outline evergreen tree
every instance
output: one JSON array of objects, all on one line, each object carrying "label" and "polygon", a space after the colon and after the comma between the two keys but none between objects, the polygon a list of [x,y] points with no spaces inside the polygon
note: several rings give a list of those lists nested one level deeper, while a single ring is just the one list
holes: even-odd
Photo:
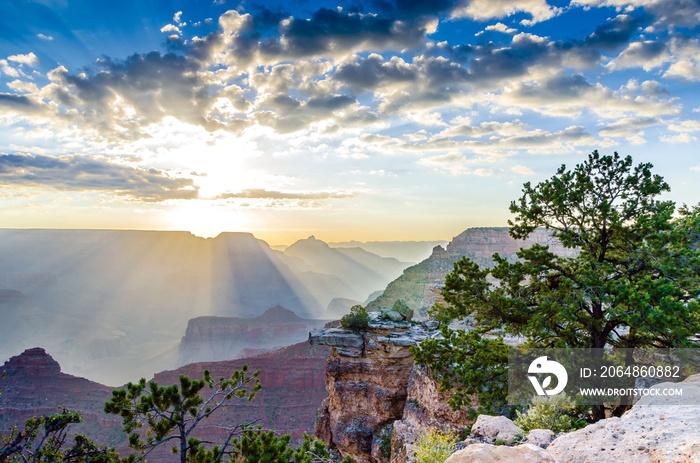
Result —
[{"label": "evergreen tree", "polygon": [[[124,430],[129,436],[129,446],[138,451],[141,460],[156,448],[173,443],[173,453],[178,454],[180,463],[207,462],[220,462],[227,446],[242,426],[232,428],[228,437],[221,446],[208,450],[201,440],[194,438],[193,433],[199,424],[233,399],[252,401],[261,387],[258,370],[250,375],[246,364],[242,369],[234,371],[230,378],[220,378],[217,382],[212,378],[208,370],[204,371],[203,380],[192,380],[185,376],[180,376],[178,385],[160,386],[154,381],[147,382],[142,378],[137,384],[129,383],[125,389],[119,389],[112,392],[112,399],[105,404],[105,413],[122,416]],[[145,433],[138,432],[144,425],[148,426]],[[203,395],[205,388],[209,390],[207,394]]]},{"label": "evergreen tree", "polygon": [[64,409],[60,412],[28,419],[23,428],[13,427],[7,435],[3,435],[0,439],[0,462],[47,463],[78,463],[82,462],[99,463],[120,463],[120,458],[113,448],[96,444],[83,435],[76,435],[73,440],[72,445],[68,446],[67,434],[71,425],[82,422],[81,415]]},{"label": "evergreen tree", "polygon": [[[509,205],[514,218],[509,224],[511,237],[524,239],[537,228],[546,228],[564,247],[578,251],[574,257],[561,257],[550,251],[547,245],[537,244],[517,252],[518,261],[512,263],[495,253],[493,269],[481,269],[466,257],[458,261],[446,279],[442,294],[446,303],[435,305],[431,312],[441,323],[443,339],[425,341],[414,350],[418,362],[430,365],[444,388],[457,387],[452,404],[458,407],[469,404],[469,395],[478,394],[482,410],[504,405],[504,397],[496,392],[505,390],[505,347],[498,337],[483,338],[486,332],[522,336],[530,347],[679,347],[692,345],[691,337],[700,331],[700,254],[697,250],[700,208],[681,208],[679,216],[674,217],[675,203],[657,198],[670,187],[660,176],[651,174],[652,164],[643,163],[633,167],[632,157],[602,156],[595,150],[586,161],[571,170],[562,165],[553,177],[533,187],[529,182],[524,185],[522,197]],[[465,334],[450,327],[456,321],[467,321],[477,326],[473,333]]]}]

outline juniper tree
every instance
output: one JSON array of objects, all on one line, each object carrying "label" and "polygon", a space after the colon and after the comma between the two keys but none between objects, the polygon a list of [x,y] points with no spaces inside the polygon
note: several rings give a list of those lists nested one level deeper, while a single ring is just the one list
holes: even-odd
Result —
[{"label": "juniper tree", "polygon": [[[586,160],[570,171],[563,164],[553,177],[536,185],[524,184],[522,198],[511,203],[510,235],[517,239],[527,238],[537,228],[546,228],[563,247],[578,251],[573,257],[561,257],[552,252],[547,245],[537,244],[517,252],[518,260],[512,263],[495,253],[493,269],[483,269],[467,258],[462,258],[447,277],[442,292],[445,304],[436,304],[430,313],[441,322],[443,339],[429,340],[414,349],[417,361],[431,366],[444,388],[457,387],[451,404],[457,408],[468,404],[472,394],[480,395],[482,408],[503,405],[503,396],[497,393],[505,390],[505,347],[499,338],[483,338],[485,332],[522,336],[531,347],[679,347],[692,345],[691,337],[699,332],[700,254],[698,247],[700,209],[683,207],[676,216],[674,202],[658,198],[670,189],[661,176],[652,174],[652,165],[646,162],[633,167],[632,157],[602,156],[595,150]],[[466,319],[476,324],[476,329],[468,334],[450,328],[452,322]]]}]

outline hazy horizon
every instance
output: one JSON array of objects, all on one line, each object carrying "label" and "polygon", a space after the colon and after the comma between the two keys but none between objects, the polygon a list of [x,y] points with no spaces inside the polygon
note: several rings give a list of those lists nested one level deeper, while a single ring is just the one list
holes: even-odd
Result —
[{"label": "hazy horizon", "polygon": [[257,239],[264,241],[272,248],[288,247],[299,241],[313,237],[329,244],[342,244],[355,242],[360,243],[413,243],[448,242],[454,237],[417,240],[362,240],[352,239],[336,241],[325,239],[321,236],[316,234],[305,235],[302,233],[294,233],[290,231],[294,236],[298,235],[299,237],[287,242],[272,242],[265,239],[253,231],[221,230],[215,236],[207,236],[190,230],[162,229],[113,228],[64,228],[42,227],[0,227],[0,230],[41,230],[50,231],[54,230],[61,231],[105,231],[148,232],[161,232],[184,233],[190,234],[197,238],[208,239],[214,239],[223,234],[248,234],[252,235]]},{"label": "hazy horizon", "polygon": [[313,234],[326,241],[447,240],[469,226],[507,226],[509,202],[518,198],[523,184],[549,178],[561,164],[576,165],[594,150],[633,156],[636,162],[651,162],[673,188],[666,198],[695,205],[700,168],[697,150],[700,127],[700,4],[681,0],[531,0],[496,2],[489,0],[389,0],[283,2],[250,0],[240,4],[212,0],[183,3],[15,1],[4,8],[0,33],[0,224],[14,228],[122,229],[184,230],[209,238],[223,231],[249,232],[271,244],[288,244]]}]

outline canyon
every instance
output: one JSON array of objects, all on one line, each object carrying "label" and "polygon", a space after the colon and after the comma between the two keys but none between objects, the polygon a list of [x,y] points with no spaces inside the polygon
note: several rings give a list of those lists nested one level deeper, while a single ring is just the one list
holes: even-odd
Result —
[{"label": "canyon", "polygon": [[[291,434],[295,442],[301,440],[304,432],[313,429],[318,406],[327,395],[324,382],[325,361],[329,349],[302,342],[273,352],[245,359],[216,362],[194,363],[182,368],[157,373],[153,378],[160,386],[178,383],[180,375],[201,379],[204,369],[209,369],[213,377],[230,376],[232,372],[246,364],[252,371],[260,370],[263,388],[252,402],[233,400],[231,405],[220,410],[198,427],[198,436],[213,439],[222,437],[222,428],[248,422],[261,424],[267,429],[274,429],[282,434]],[[31,348],[5,362],[0,368],[0,430],[5,431],[13,425],[21,426],[29,417],[58,412],[57,407],[80,413],[84,422],[71,426],[71,434],[83,433],[95,441],[113,446],[123,455],[130,454],[120,418],[103,412],[104,403],[110,398],[113,388],[62,372],[59,364],[43,348]],[[149,455],[148,462],[165,463],[172,461],[171,454],[166,450]]]},{"label": "canyon", "polygon": [[[313,237],[296,243],[285,252],[273,250],[264,242],[247,233],[223,233],[214,239],[203,239],[185,232],[88,230],[19,230],[1,229],[0,237],[0,360],[37,345],[44,347],[60,362],[64,371],[115,386],[164,369],[182,366],[181,360],[209,360],[222,357],[182,356],[181,338],[186,334],[190,320],[207,317],[250,319],[261,315],[270,307],[281,306],[306,319],[325,320],[337,319],[353,304],[364,301],[371,293],[381,290],[409,264],[354,248],[334,249]],[[247,347],[257,353],[281,347],[280,341],[291,343],[303,340],[303,336],[278,340],[266,345],[263,336]],[[225,352],[229,358],[247,353]],[[195,325],[206,324],[200,319]]]}]

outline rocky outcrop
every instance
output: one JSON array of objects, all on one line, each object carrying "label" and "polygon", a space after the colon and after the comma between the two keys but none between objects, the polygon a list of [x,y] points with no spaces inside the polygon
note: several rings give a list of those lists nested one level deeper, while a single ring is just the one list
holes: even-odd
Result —
[{"label": "rocky outcrop", "polygon": [[407,388],[407,399],[401,419],[394,423],[391,439],[391,463],[411,462],[415,461],[415,444],[422,434],[433,428],[439,429],[443,431],[459,432],[468,426],[473,422],[466,410],[454,411],[448,406],[449,393],[439,390],[438,384],[426,373],[425,369],[415,365],[409,377]]},{"label": "rocky outcrop", "polygon": [[359,332],[338,328],[320,330],[310,333],[310,343],[331,346],[326,366],[326,386],[329,395],[319,411],[316,426],[316,435],[345,456],[350,456],[358,463],[387,462],[391,454],[391,462],[406,461],[406,456],[412,453],[411,447],[424,427],[454,424],[455,430],[468,424],[466,413],[454,413],[446,403],[446,397],[438,391],[437,386],[422,370],[416,369],[409,347],[435,334],[431,325],[406,322],[396,322],[373,319],[367,331]]},{"label": "rocky outcrop", "polygon": [[310,330],[323,327],[327,321],[300,318],[295,313],[280,306],[276,306],[269,309],[262,315],[252,318],[207,316],[195,318],[189,321],[187,329],[179,347],[179,364],[184,365],[195,362],[221,361],[244,357],[251,352],[261,353],[268,352],[290,345],[305,341]]},{"label": "rocky outcrop", "polygon": [[550,443],[554,440],[555,436],[554,431],[547,429],[532,429],[527,433],[525,441],[531,444],[536,445],[542,448],[547,448]]},{"label": "rocky outcrop", "polygon": [[408,379],[413,367],[413,358],[408,348],[427,337],[429,333],[424,327],[406,322],[375,322],[369,330],[362,332],[351,331],[340,328],[319,330],[311,333],[309,339],[311,345],[324,345],[332,347],[326,365],[326,388],[329,395],[323,406],[316,424],[317,435],[324,439],[331,447],[340,451],[342,455],[351,457],[358,463],[367,463],[387,460],[390,442],[390,427],[402,416],[406,400]]},{"label": "rocky outcrop", "polygon": [[493,265],[492,254],[497,253],[509,260],[514,261],[519,248],[526,248],[536,244],[548,245],[551,251],[561,255],[571,255],[575,252],[565,248],[544,229],[535,230],[526,240],[514,240],[508,233],[508,228],[471,228],[458,235],[444,248],[436,245],[430,257],[416,265],[407,268],[400,277],[389,284],[383,294],[368,304],[368,310],[391,307],[396,300],[404,299],[415,312],[417,317],[425,317],[427,311],[439,297],[439,290],[444,284],[445,276],[453,270],[454,263],[462,257],[468,257],[482,267],[489,267]]},{"label": "rocky outcrop", "polygon": [[[683,400],[685,404],[665,404],[649,396],[643,398],[630,410],[620,418],[615,417],[603,420],[577,431],[559,437],[546,449],[561,463],[598,463],[608,461],[619,463],[675,463],[700,462],[700,423],[697,418],[700,401],[700,375],[694,375],[686,380],[683,386]],[[671,383],[662,383],[653,387],[666,387]]]}]

